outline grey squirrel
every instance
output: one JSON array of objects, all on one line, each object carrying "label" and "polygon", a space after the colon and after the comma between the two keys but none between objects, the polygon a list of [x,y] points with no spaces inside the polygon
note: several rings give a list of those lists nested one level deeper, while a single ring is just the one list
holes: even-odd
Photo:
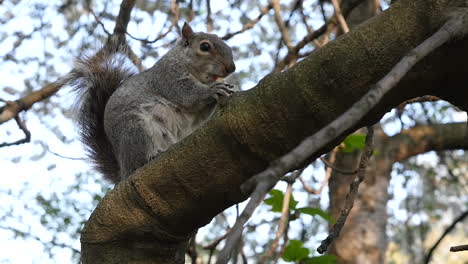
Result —
[{"label": "grey squirrel", "polygon": [[77,91],[81,93],[81,104],[78,116],[78,122],[81,129],[81,136],[96,169],[112,182],[116,183],[132,174],[136,169],[142,166],[172,145],[190,134],[212,115],[218,104],[222,105],[233,92],[232,85],[217,81],[235,71],[231,48],[216,35],[199,32],[195,33],[186,22],[182,27],[181,38],[171,50],[156,62],[154,66],[143,72],[136,74],[124,66],[123,59],[115,54],[125,53],[125,46],[113,44],[111,40],[94,56],[78,60],[72,74],[72,84]]}]

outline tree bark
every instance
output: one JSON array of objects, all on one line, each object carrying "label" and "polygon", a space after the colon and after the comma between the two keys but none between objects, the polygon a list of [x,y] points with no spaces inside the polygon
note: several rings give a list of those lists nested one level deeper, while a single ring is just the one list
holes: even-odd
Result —
[{"label": "tree bark", "polygon": [[[95,210],[83,230],[81,239],[83,263],[182,263],[185,246],[190,235],[198,228],[209,223],[214,216],[230,206],[245,199],[238,187],[248,178],[265,169],[268,164],[298,144],[303,138],[314,133],[345,111],[377,82],[408,52],[438,29],[445,21],[445,16],[450,0],[401,0],[388,11],[327,45],[285,72],[268,75],[253,89],[238,94],[205,125],[155,160],[137,171],[127,180],[122,182],[104,198]],[[390,109],[410,98],[427,94],[432,94],[445,99],[464,109],[468,109],[468,102],[464,100],[460,88],[467,85],[468,57],[466,37],[444,46],[421,62],[361,121],[310,158],[314,158],[328,151],[356,128],[375,123]]]},{"label": "tree bark", "polygon": [[[368,168],[365,181],[361,184],[355,204],[339,236],[334,242],[329,253],[338,257],[338,264],[365,264],[384,263],[387,246],[386,228],[387,218],[388,187],[391,176],[392,167],[395,162],[402,161],[410,157],[433,150],[442,151],[440,150],[468,149],[467,131],[466,123],[453,123],[436,125],[418,126],[403,131],[395,136],[387,137],[380,128],[374,137],[375,150],[378,154],[374,155]],[[335,220],[339,215],[351,182],[355,175],[346,175],[333,171],[329,183],[330,211]],[[351,170],[358,167],[360,152],[345,153],[340,151],[336,158],[335,167]]]}]

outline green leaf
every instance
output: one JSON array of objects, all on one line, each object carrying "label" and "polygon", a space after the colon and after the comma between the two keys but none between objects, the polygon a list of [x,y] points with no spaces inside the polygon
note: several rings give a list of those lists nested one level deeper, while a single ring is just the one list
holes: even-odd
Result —
[{"label": "green leaf", "polygon": [[318,208],[304,207],[305,208],[301,208],[297,209],[298,212],[306,214],[313,216],[315,216],[317,215],[321,217],[328,222],[332,224],[336,223],[335,222],[331,215],[324,211]]},{"label": "green leaf", "polygon": [[352,152],[356,150],[363,150],[365,146],[365,140],[366,136],[363,134],[352,134],[348,136],[347,136],[343,142],[345,147],[344,147],[343,151],[346,152]]},{"label": "green leaf", "polygon": [[[274,189],[269,192],[270,196],[270,197],[264,200],[265,203],[272,206],[271,211],[274,212],[281,212],[284,198],[284,194],[280,190]],[[294,210],[296,207],[298,203],[294,198],[292,194],[291,194],[289,206],[289,210]]]},{"label": "green leaf", "polygon": [[305,259],[300,263],[309,264],[335,264],[336,262],[336,256],[330,255],[325,255],[321,256],[313,257]]},{"label": "green leaf", "polygon": [[282,259],[289,262],[294,262],[306,259],[310,252],[307,248],[303,247],[303,242],[298,240],[290,240],[288,245],[285,250],[282,256]]}]

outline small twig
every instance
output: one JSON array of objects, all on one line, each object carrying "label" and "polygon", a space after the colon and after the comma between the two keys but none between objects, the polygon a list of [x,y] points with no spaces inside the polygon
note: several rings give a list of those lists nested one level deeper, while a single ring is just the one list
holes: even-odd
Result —
[{"label": "small twig", "polygon": [[291,39],[289,35],[289,32],[282,18],[281,13],[279,0],[271,0],[271,2],[270,2],[273,7],[275,20],[281,33],[282,39],[288,49],[292,49],[292,43]]},{"label": "small twig", "polygon": [[[178,25],[179,18],[180,14],[179,9],[179,1],[175,0],[171,0],[171,9],[172,23],[171,27],[175,27],[177,30],[180,35],[180,29]],[[172,29],[173,28],[169,29],[172,30]]]},{"label": "small twig", "polygon": [[231,231],[231,229],[228,229],[225,234],[220,237],[216,239],[212,242],[209,244],[205,246],[203,246],[203,249],[210,250],[215,249],[219,243],[225,239]]},{"label": "small twig", "polygon": [[331,23],[327,25],[326,31],[323,35],[321,39],[317,40],[317,42],[319,42],[321,47],[325,46],[330,40],[330,36],[332,32],[336,29],[336,25],[335,23]]},{"label": "small twig", "polygon": [[269,12],[272,7],[271,3],[268,4],[268,5],[261,9],[260,13],[255,19],[251,20],[242,27],[242,29],[232,33],[228,33],[222,37],[223,40],[227,40],[231,38],[236,35],[240,34],[254,27],[261,19],[265,14]]},{"label": "small twig", "polygon": [[396,107],[398,111],[402,111],[406,105],[419,102],[432,102],[442,100],[436,96],[426,95],[425,96],[417,97],[406,101],[402,103]]},{"label": "small twig", "polygon": [[316,190],[309,186],[302,177],[299,177],[299,180],[303,186],[304,190],[305,190],[309,193],[314,194],[320,194],[321,192],[321,190]]},{"label": "small twig", "polygon": [[206,15],[207,32],[212,32],[214,27],[213,24],[213,20],[211,16],[211,5],[210,0],[206,0],[207,16]]},{"label": "small twig", "polygon": [[[452,222],[445,230],[441,236],[437,241],[429,250],[425,257],[424,262],[426,264],[430,263],[433,253],[439,245],[444,238],[455,228],[456,224],[464,220],[468,215],[468,211],[465,211]],[[453,247],[451,248],[450,249],[451,252]]]},{"label": "small twig", "polygon": [[198,253],[196,247],[196,234],[191,237],[187,247],[186,252],[190,257],[191,261],[192,264],[196,264],[197,263]]},{"label": "small twig", "polygon": [[312,194],[317,194],[315,195],[321,194],[321,193],[327,185],[330,178],[333,170],[343,174],[356,174],[358,170],[352,171],[354,172],[349,172],[337,169],[333,165],[336,159],[336,155],[339,149],[335,148],[331,151],[330,156],[330,161],[328,161],[322,157],[320,157],[321,161],[325,163],[326,169],[326,173],[325,177],[322,182],[320,188],[316,190],[307,185],[303,179],[299,178],[303,186],[306,191]]},{"label": "small twig", "polygon": [[127,35],[131,38],[135,40],[139,41],[145,44],[151,44],[156,42],[162,39],[167,36],[170,32],[172,32],[174,28],[178,28],[178,24],[177,23],[179,19],[179,8],[178,1],[174,0],[171,0],[171,8],[170,8],[172,20],[171,18],[171,24],[166,31],[162,32],[164,28],[164,26],[162,27],[160,32],[159,33],[155,38],[151,40],[140,38],[135,37],[129,33],[127,31]]},{"label": "small twig", "polygon": [[376,10],[375,13],[376,15],[381,13],[382,12],[380,0],[374,0],[373,3],[374,9]]},{"label": "small twig", "polygon": [[235,224],[232,229],[231,234],[227,237],[225,246],[218,256],[216,263],[221,264],[227,263],[230,257],[232,251],[237,244],[241,237],[244,224],[247,222],[257,206],[262,202],[265,195],[270,188],[267,185],[266,187],[262,186],[262,192],[257,192],[253,193],[249,202],[237,220]]},{"label": "small twig", "polygon": [[188,24],[189,23],[193,20],[194,16],[193,4],[193,0],[190,0],[188,7],[189,9],[189,15],[187,19]]},{"label": "small twig", "polygon": [[14,145],[18,145],[30,142],[31,138],[31,133],[27,128],[25,124],[18,115],[14,117],[14,118],[18,126],[23,132],[25,136],[23,139],[17,140],[18,141],[8,143],[6,142],[0,144],[0,148],[2,147],[6,147]]},{"label": "small twig", "polygon": [[278,256],[282,256],[284,253],[288,244],[289,238],[288,234],[289,226],[290,225],[287,225],[283,235],[283,243],[279,252]]},{"label": "small twig", "polygon": [[132,47],[127,46],[126,53],[129,58],[132,62],[138,69],[141,72],[145,70],[145,69],[140,58],[137,56],[131,48]]},{"label": "small twig", "polygon": [[55,152],[54,152],[50,150],[48,150],[48,152],[56,156],[64,159],[75,160],[85,160],[85,158],[77,158],[64,156]]},{"label": "small twig", "polygon": [[[312,34],[314,32],[314,28],[310,26],[309,25],[307,21],[307,17],[305,13],[304,14],[303,2],[305,1],[301,1],[301,5],[299,7],[299,11],[301,15],[301,19],[303,24],[306,29],[308,34]],[[315,48],[319,48],[321,47],[320,43],[316,40],[313,40],[313,45],[314,43]],[[324,21],[326,21],[325,19]]]},{"label": "small twig", "polygon": [[349,32],[349,28],[347,24],[341,11],[340,5],[339,4],[337,0],[331,0],[333,6],[335,11],[335,15],[337,19],[340,26],[344,33],[348,33]]},{"label": "small twig", "polygon": [[300,177],[307,166],[303,168],[295,171],[286,176],[283,177],[279,180],[292,184],[296,181],[296,179]]},{"label": "small twig", "polygon": [[0,108],[0,124],[1,124],[14,118],[21,112],[29,109],[36,103],[43,100],[48,98],[54,94],[70,80],[70,76],[68,74],[63,77],[52,83],[46,85],[39,90],[33,92],[15,101],[8,101],[6,105]]},{"label": "small twig", "polygon": [[[326,33],[330,32],[331,28],[333,28],[337,23],[336,19],[337,18],[333,17],[328,20],[318,29],[310,33],[303,37],[304,38],[291,48],[281,62],[280,61],[275,69],[276,73],[282,70],[286,67],[285,66],[289,65],[298,58],[298,55],[301,49],[305,47],[309,43],[314,40]],[[346,0],[347,5],[342,8],[343,15],[345,16],[364,0],[359,0],[349,3]],[[323,46],[323,44],[320,45]]]},{"label": "small twig", "polygon": [[69,249],[75,254],[80,254],[80,250],[75,249],[73,246],[58,242],[55,236],[49,241],[45,241],[39,236],[34,235],[30,233],[23,231],[19,229],[7,226],[0,226],[0,229],[2,229],[10,231],[18,235],[18,234],[22,236],[24,238],[31,238],[43,244],[43,245],[47,245],[47,244]]},{"label": "small twig", "polygon": [[219,244],[222,241],[226,238],[231,231],[231,229],[229,228],[224,235],[216,239],[211,243],[205,246],[203,246],[203,249],[209,250],[209,255],[208,262],[206,263],[210,264],[211,262],[212,257],[214,252],[216,248]]},{"label": "small twig", "polygon": [[289,225],[289,208],[290,200],[292,192],[292,183],[288,183],[287,189],[284,195],[282,207],[281,216],[276,234],[276,236],[269,249],[261,259],[258,263],[265,263],[272,257],[276,250],[279,244],[280,239],[282,238],[284,233],[287,228],[287,225]]},{"label": "small twig", "polygon": [[241,249],[241,253],[242,263],[244,264],[248,264],[248,261],[244,251],[244,247],[242,245]]},{"label": "small twig", "polygon": [[112,35],[106,28],[104,24],[100,19],[95,13],[94,10],[89,7],[88,11],[89,11],[92,16],[93,16],[95,20],[101,27],[104,32],[108,37]]},{"label": "small twig", "polygon": [[[304,0],[296,0],[291,9],[287,20],[283,23],[287,31],[288,30],[290,25],[291,19],[295,11],[300,9],[302,7],[303,1]],[[284,42],[283,38],[280,38],[277,45],[275,57],[274,61],[274,65],[273,70],[275,69],[279,59],[281,49]],[[287,46],[288,50],[290,47],[291,46]],[[309,32],[309,28],[307,27],[308,32]],[[275,12],[276,14],[276,9]]]},{"label": "small twig", "polygon": [[369,160],[372,155],[373,151],[373,137],[374,131],[373,127],[368,127],[368,133],[366,137],[365,143],[365,147],[361,156],[357,175],[354,179],[350,186],[350,189],[347,195],[346,194],[345,204],[337,221],[333,226],[329,234],[326,239],[321,242],[321,244],[317,250],[321,254],[327,251],[328,248],[335,238],[338,237],[354,204],[354,201],[358,193],[359,186],[365,178],[365,172],[368,165]]},{"label": "small twig", "polygon": [[331,171],[333,170],[341,174],[348,175],[352,175],[357,173],[357,170],[352,171],[348,171],[340,169],[334,166],[333,163],[330,162],[325,159],[326,158],[320,157],[319,159],[324,163],[327,168],[327,173],[328,175],[330,170]]},{"label": "small twig", "polygon": [[165,28],[168,21],[166,20],[156,37],[152,40],[150,40],[147,38],[145,39],[136,37],[131,34],[132,33],[127,32],[127,35],[131,38],[138,41],[143,43],[147,45],[148,44],[152,44],[162,39],[163,38],[173,30],[174,25],[172,22],[169,26],[167,30],[163,32],[163,31]]},{"label": "small twig", "polygon": [[333,170],[338,171],[334,168],[333,164],[334,164],[336,160],[336,156],[338,152],[338,148],[336,147],[330,152],[329,157],[329,161],[322,157],[320,157],[320,160],[324,163],[326,170],[326,176],[324,181],[322,181],[322,185],[323,187],[325,183],[326,185],[325,181],[328,182],[331,177]]},{"label": "small twig", "polygon": [[320,7],[320,11],[322,16],[322,18],[325,24],[327,22],[327,18],[324,6],[324,2],[326,1],[318,1],[319,7]]},{"label": "small twig", "polygon": [[455,246],[451,247],[450,250],[452,252],[467,251],[468,251],[468,244],[464,245]]}]

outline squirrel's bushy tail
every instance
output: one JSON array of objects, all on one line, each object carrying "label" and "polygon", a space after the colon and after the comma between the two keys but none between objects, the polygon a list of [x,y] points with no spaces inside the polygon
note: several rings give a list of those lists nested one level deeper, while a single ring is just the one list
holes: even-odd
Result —
[{"label": "squirrel's bushy tail", "polygon": [[93,162],[96,170],[103,174],[103,176],[114,183],[120,182],[119,166],[113,149],[104,129],[104,117],[105,107],[110,97],[120,85],[135,73],[130,68],[124,67],[126,58],[122,56],[125,52],[126,46],[117,46],[109,42],[93,56],[82,56],[77,59],[74,69],[70,72],[71,84],[76,92],[80,93],[79,105],[78,122],[80,129],[81,139],[87,147],[88,155]]}]

